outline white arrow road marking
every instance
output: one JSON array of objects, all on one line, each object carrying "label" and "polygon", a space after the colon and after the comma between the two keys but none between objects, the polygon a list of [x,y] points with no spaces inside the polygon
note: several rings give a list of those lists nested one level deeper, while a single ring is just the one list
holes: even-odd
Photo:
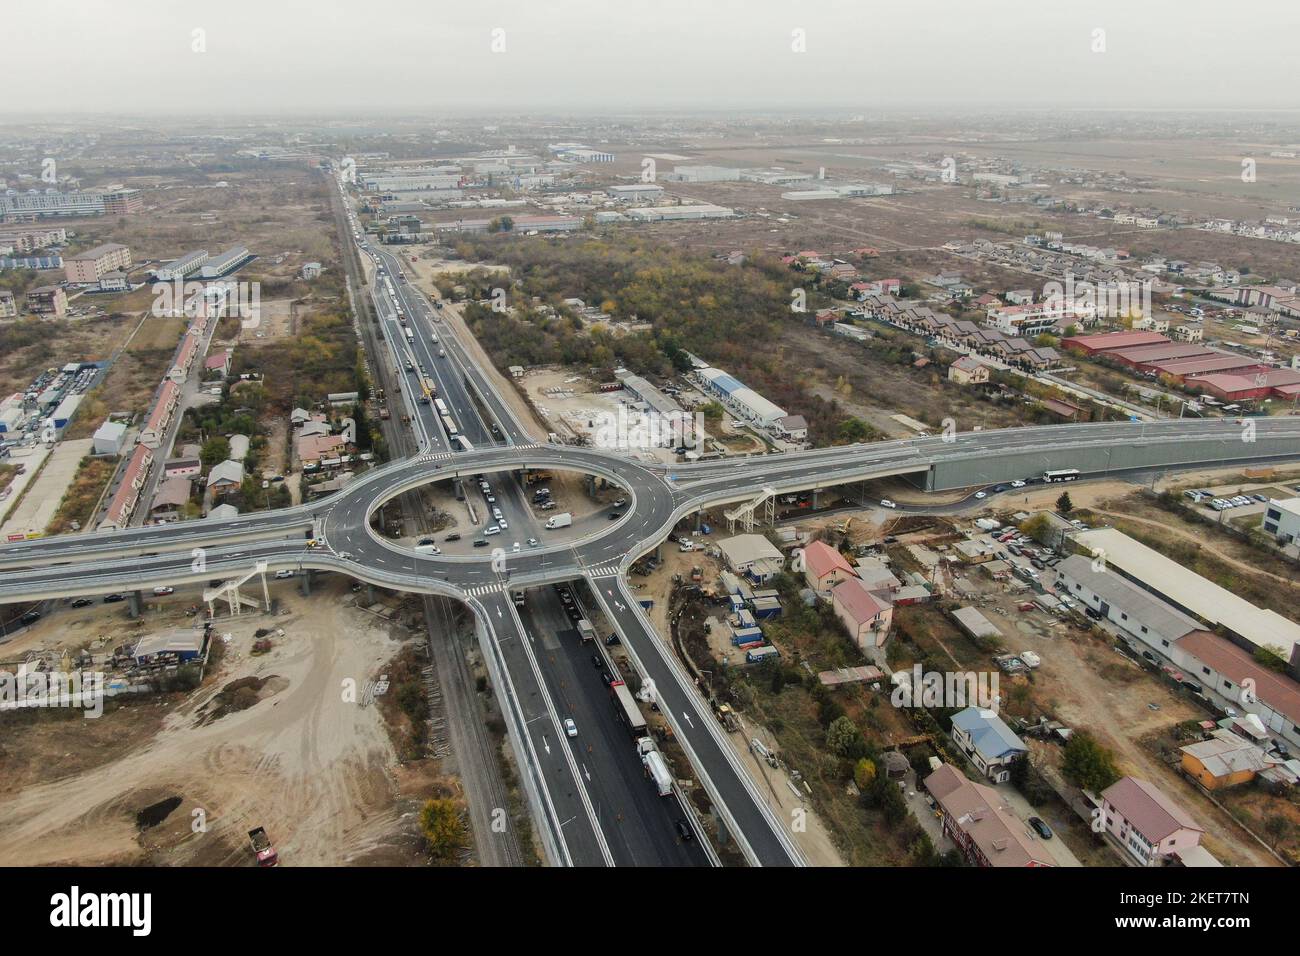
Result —
[{"label": "white arrow road marking", "polygon": [[550,749],[549,742],[544,734],[543,736],[543,745],[545,750],[548,755],[550,754]]},{"label": "white arrow road marking", "polygon": [[693,728],[693,723],[688,712],[683,711],[683,716],[687,723]]},{"label": "white arrow road marking", "polygon": [[590,773],[583,763],[582,767],[584,775],[589,783],[591,781],[591,777]]}]

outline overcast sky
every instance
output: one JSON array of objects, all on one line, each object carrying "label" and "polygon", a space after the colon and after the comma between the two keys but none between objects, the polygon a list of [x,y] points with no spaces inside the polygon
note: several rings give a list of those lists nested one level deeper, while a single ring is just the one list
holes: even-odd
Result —
[{"label": "overcast sky", "polygon": [[[0,112],[311,112],[316,113],[619,110],[820,109],[855,110],[1039,107],[1130,109],[1300,109],[1300,0],[644,0],[3,0],[5,87]],[[206,52],[193,52],[199,29]],[[806,52],[793,51],[802,30]]]}]

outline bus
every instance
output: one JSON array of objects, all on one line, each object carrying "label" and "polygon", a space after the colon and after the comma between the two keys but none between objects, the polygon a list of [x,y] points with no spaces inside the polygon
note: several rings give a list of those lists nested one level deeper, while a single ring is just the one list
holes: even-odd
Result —
[{"label": "bus", "polygon": [[449,410],[444,400],[440,399],[436,399],[435,405],[440,416],[449,416]]},{"label": "bus", "polygon": [[441,416],[441,421],[449,437],[453,438],[458,435],[458,430],[453,420],[450,416],[445,415]]},{"label": "bus", "polygon": [[1069,481],[1077,480],[1080,476],[1080,472],[1076,469],[1066,469],[1062,470],[1050,470],[1043,473],[1042,479],[1046,483]]},{"label": "bus", "polygon": [[646,721],[635,701],[633,696],[622,680],[615,680],[610,685],[610,693],[615,705],[615,713],[628,729],[633,737],[640,737],[646,734],[647,726]]},{"label": "bus", "polygon": [[414,343],[414,336],[412,328],[407,327],[404,331],[407,341],[412,344]]}]

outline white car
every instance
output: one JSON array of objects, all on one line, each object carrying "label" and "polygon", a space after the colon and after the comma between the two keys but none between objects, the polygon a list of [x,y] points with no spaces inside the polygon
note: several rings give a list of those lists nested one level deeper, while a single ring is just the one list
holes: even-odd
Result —
[{"label": "white car", "polygon": [[732,419],[730,424],[733,429],[741,429],[745,427],[744,421]]},{"label": "white car", "polygon": [[169,586],[158,586],[153,589],[153,594],[159,596],[170,595],[174,593],[175,589]]},{"label": "white car", "polygon": [[1026,481],[1017,479],[1011,482],[1011,488],[1021,488],[1026,486]]},{"label": "white car", "polygon": [[531,537],[527,539],[527,543],[530,548],[534,548],[539,546],[539,543],[537,539]]},{"label": "white car", "polygon": [[981,500],[987,497],[987,493],[983,491],[980,491],[975,493],[974,497],[978,500]]},{"label": "white car", "polygon": [[519,552],[521,549],[521,543],[517,541],[513,543],[512,552]]},{"label": "white car", "polygon": [[896,503],[889,499],[881,499],[880,504],[881,507],[892,509],[896,509],[898,507]]},{"label": "white car", "polygon": [[277,571],[276,570],[274,577],[277,579],[285,579],[295,577],[295,571],[287,569],[282,569]]},{"label": "white car", "polygon": [[486,528],[483,532],[485,536],[491,536],[501,533],[501,528],[495,524]]},{"label": "white car", "polygon": [[575,723],[572,718],[566,718],[564,723],[566,734],[570,737],[577,737],[578,731]]},{"label": "white car", "polygon": [[498,522],[499,527],[503,530],[509,529],[509,525],[506,519],[500,518]]}]

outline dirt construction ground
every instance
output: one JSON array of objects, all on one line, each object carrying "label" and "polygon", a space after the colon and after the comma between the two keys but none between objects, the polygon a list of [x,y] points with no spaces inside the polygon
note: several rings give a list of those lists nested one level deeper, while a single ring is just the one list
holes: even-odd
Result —
[{"label": "dirt construction ground", "polygon": [[[0,857],[10,865],[101,864],[251,865],[246,832],[261,824],[271,836],[285,865],[320,865],[409,861],[417,803],[401,798],[404,776],[378,707],[344,700],[345,688],[355,681],[357,699],[411,634],[380,616],[352,605],[345,580],[320,580],[312,599],[303,599],[289,581],[276,590],[280,613],[219,617],[213,632],[223,645],[219,660],[198,690],[111,704],[97,721],[64,712],[6,717],[0,750]],[[107,627],[120,641],[126,618],[96,607],[92,621],[59,612],[43,624],[90,639]],[[265,680],[251,706],[216,716],[213,698],[231,681],[251,676]],[[157,825],[142,829],[136,818],[141,809],[178,797],[176,807]],[[149,615],[149,628],[185,625],[179,602],[168,611]],[[272,628],[272,650],[260,656],[251,655],[254,630]],[[30,647],[49,646],[51,640],[34,633],[23,640]],[[22,649],[9,645],[5,657]]]}]

